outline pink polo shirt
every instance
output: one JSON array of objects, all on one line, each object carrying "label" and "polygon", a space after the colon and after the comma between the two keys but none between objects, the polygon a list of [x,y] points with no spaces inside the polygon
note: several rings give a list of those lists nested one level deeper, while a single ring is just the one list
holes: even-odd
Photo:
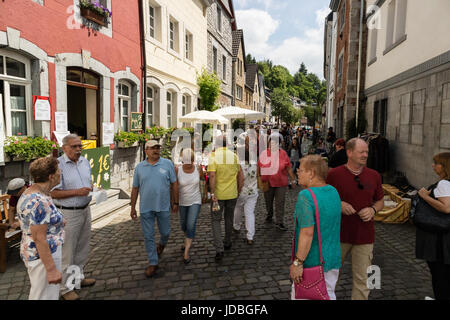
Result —
[{"label": "pink polo shirt", "polygon": [[267,149],[261,153],[258,161],[258,165],[261,169],[261,181],[269,181],[270,187],[284,187],[289,185],[288,174],[287,170],[292,167],[290,160],[287,154],[283,149],[279,149],[277,158],[277,153],[271,154],[271,150]]}]

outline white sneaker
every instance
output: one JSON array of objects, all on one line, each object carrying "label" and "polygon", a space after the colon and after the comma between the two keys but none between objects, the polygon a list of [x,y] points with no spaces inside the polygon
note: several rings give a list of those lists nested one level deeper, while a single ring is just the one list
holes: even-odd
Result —
[{"label": "white sneaker", "polygon": [[426,296],[424,300],[436,300],[428,296]]}]

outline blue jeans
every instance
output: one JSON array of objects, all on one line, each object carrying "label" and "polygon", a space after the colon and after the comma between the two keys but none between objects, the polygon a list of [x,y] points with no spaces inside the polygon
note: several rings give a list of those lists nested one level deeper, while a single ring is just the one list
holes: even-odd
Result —
[{"label": "blue jeans", "polygon": [[201,205],[199,204],[194,204],[190,206],[179,206],[180,222],[182,231],[186,233],[186,237],[190,239],[194,239],[195,235],[197,219],[200,212]]},{"label": "blue jeans", "polygon": [[149,211],[151,212],[141,213],[140,216],[141,225],[145,240],[145,246],[147,253],[148,258],[150,265],[158,265],[158,257],[156,248],[155,237],[155,218],[157,219],[158,227],[160,234],[160,244],[164,246],[167,244],[169,238],[170,232],[170,212],[168,211],[159,212]]}]

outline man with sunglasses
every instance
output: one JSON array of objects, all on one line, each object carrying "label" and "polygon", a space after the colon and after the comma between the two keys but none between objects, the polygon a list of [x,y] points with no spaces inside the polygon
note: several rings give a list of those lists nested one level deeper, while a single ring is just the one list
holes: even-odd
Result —
[{"label": "man with sunglasses", "polygon": [[[140,197],[140,220],[145,240],[145,247],[147,252],[147,256],[150,265],[145,269],[145,276],[149,278],[154,276],[158,268],[158,261],[168,241],[170,233],[170,207],[173,213],[178,213],[179,198],[178,185],[175,171],[173,163],[169,160],[160,157],[161,149],[161,145],[155,140],[150,140],[145,145],[145,151],[147,158],[136,166],[133,179],[133,186],[131,196],[131,218],[136,221],[137,219],[136,205],[138,194]],[[156,245],[155,238],[155,220],[157,220],[160,237],[159,245]]]},{"label": "man with sunglasses", "polygon": [[62,251],[62,265],[63,275],[61,287],[61,295],[64,300],[78,300],[79,296],[70,288],[66,286],[68,278],[72,273],[67,273],[67,268],[73,265],[78,266],[81,272],[81,287],[93,286],[97,280],[84,278],[83,269],[87,262],[90,249],[91,227],[91,213],[89,205],[92,198],[89,194],[92,190],[91,166],[88,160],[81,156],[82,145],[81,140],[76,134],[70,134],[63,138],[63,147],[64,155],[58,158],[61,173],[60,184],[55,187],[51,193],[55,205],[59,208],[63,215],[66,223],[64,227],[65,235],[64,245]]},{"label": "man with sunglasses", "polygon": [[346,149],[348,160],[347,164],[340,166],[329,171],[327,179],[327,183],[336,188],[341,198],[341,252],[342,266],[348,254],[351,254],[353,277],[352,300],[367,300],[370,292],[367,286],[367,279],[368,277],[367,268],[371,265],[373,256],[373,246],[375,234],[373,218],[377,211],[382,210],[384,206],[384,193],[382,187],[381,175],[376,171],[366,167],[368,156],[368,145],[364,140],[357,138],[353,138],[348,141],[346,145]]}]

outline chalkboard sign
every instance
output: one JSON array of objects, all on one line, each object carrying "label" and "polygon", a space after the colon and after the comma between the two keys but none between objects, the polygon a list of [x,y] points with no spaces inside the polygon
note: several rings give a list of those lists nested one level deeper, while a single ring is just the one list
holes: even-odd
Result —
[{"label": "chalkboard sign", "polygon": [[143,130],[142,120],[143,114],[141,113],[136,112],[132,112],[131,115],[131,127],[130,125],[131,131],[139,131]]},{"label": "chalkboard sign", "polygon": [[82,150],[82,156],[86,158],[90,163],[91,169],[92,181],[94,185],[106,190],[110,188],[110,147],[102,147],[100,148]]}]

